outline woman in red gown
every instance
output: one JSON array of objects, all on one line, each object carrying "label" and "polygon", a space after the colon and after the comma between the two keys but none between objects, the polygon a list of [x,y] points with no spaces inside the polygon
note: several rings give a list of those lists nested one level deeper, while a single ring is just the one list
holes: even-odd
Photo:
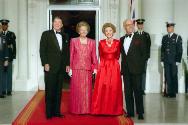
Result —
[{"label": "woman in red gown", "polygon": [[120,56],[120,44],[119,40],[113,38],[113,34],[117,31],[114,25],[110,23],[105,23],[103,26],[102,30],[104,34],[106,37],[106,39],[100,40],[99,45],[99,49],[100,63],[95,82],[94,91],[92,99],[92,114],[101,115],[119,115],[123,114],[123,103],[122,86],[120,70],[120,66],[118,61]]}]

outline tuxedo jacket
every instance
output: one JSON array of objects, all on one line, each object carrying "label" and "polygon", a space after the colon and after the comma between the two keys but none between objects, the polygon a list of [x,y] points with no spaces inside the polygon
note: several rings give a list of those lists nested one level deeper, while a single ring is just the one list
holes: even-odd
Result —
[{"label": "tuxedo jacket", "polygon": [[56,73],[60,71],[66,72],[66,68],[65,67],[69,65],[69,40],[68,35],[62,32],[61,31],[62,39],[62,50],[60,49],[58,41],[55,34],[54,30],[47,30],[49,31],[44,31],[42,34],[40,42],[40,56],[42,64],[43,67],[45,64],[49,64],[50,66],[50,71],[48,71],[52,73]]},{"label": "tuxedo jacket", "polygon": [[120,38],[121,46],[121,73],[127,73],[127,70],[129,73],[136,74],[140,74],[144,72],[144,68],[145,62],[147,58],[147,45],[143,42],[142,41],[143,39],[142,38],[137,35],[139,34],[134,34],[134,36],[133,37],[128,51],[127,54],[125,53],[124,46],[124,42],[125,36],[124,36]]}]

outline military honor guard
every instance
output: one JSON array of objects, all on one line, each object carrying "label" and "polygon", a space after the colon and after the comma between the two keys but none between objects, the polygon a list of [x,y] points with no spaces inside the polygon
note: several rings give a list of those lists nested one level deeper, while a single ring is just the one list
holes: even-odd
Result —
[{"label": "military honor guard", "polygon": [[164,96],[173,98],[176,97],[176,93],[178,92],[178,77],[177,75],[178,71],[178,67],[177,67],[181,62],[183,49],[182,48],[182,40],[181,36],[175,33],[174,34],[174,29],[175,23],[173,22],[166,22],[166,25],[168,34],[164,35],[162,39],[161,54],[161,64],[164,68],[165,80],[167,84],[166,85],[166,93],[168,93]]},{"label": "military honor guard", "polygon": [[4,85],[3,77],[5,73],[4,70],[4,68],[8,66],[8,55],[9,57],[8,52],[8,48],[6,44],[5,39],[1,33],[0,34],[0,98],[4,98],[5,96],[3,92],[3,83]]},{"label": "military honor guard", "polygon": [[144,71],[142,75],[142,94],[145,95],[145,90],[146,78],[146,74],[148,61],[150,57],[150,51],[151,41],[149,33],[145,32],[144,29],[144,25],[145,19],[138,19],[136,20],[137,24],[137,28],[138,28],[137,32],[134,33],[136,34],[142,39],[142,43],[143,41],[146,45],[147,53],[147,58],[145,62],[145,66]]},{"label": "military honor guard", "polygon": [[5,84],[3,84],[3,93],[4,95],[8,95],[8,96],[12,95],[12,63],[14,58],[15,60],[16,56],[16,37],[14,33],[15,32],[12,32],[8,30],[8,26],[9,20],[5,19],[4,19],[0,20],[0,21],[2,25],[2,30],[1,35],[5,38],[5,42],[6,42],[8,48],[9,58],[8,60],[9,64],[5,69],[5,71],[4,69],[5,73],[3,79],[3,80]]}]

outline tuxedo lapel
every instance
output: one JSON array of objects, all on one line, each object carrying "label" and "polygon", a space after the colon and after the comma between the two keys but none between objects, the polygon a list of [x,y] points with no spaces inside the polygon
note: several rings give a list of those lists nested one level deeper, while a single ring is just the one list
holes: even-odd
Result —
[{"label": "tuxedo lapel", "polygon": [[126,55],[124,48],[124,44],[125,36],[123,36],[122,39],[121,43],[122,49],[122,53]]},{"label": "tuxedo lapel", "polygon": [[60,49],[60,47],[56,36],[53,30],[51,30],[51,34],[53,41],[56,46],[59,51]]},{"label": "tuxedo lapel", "polygon": [[129,47],[127,54],[128,55],[132,48],[134,44],[135,36],[135,34],[134,34]]},{"label": "tuxedo lapel", "polygon": [[61,34],[62,36],[62,52],[63,50],[66,46],[66,45],[68,42],[68,38],[66,34],[62,32]]}]

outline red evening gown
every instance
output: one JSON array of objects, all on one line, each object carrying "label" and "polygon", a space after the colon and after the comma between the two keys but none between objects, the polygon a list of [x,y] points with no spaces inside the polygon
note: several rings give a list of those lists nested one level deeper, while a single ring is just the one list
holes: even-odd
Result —
[{"label": "red evening gown", "polygon": [[120,66],[118,61],[120,56],[120,41],[115,39],[114,40],[110,48],[108,45],[107,47],[106,40],[101,40],[99,43],[99,49],[100,63],[97,74],[95,82],[94,91],[92,99],[92,114],[105,115],[119,115],[123,114],[123,101],[122,88],[122,84],[120,70]]}]

